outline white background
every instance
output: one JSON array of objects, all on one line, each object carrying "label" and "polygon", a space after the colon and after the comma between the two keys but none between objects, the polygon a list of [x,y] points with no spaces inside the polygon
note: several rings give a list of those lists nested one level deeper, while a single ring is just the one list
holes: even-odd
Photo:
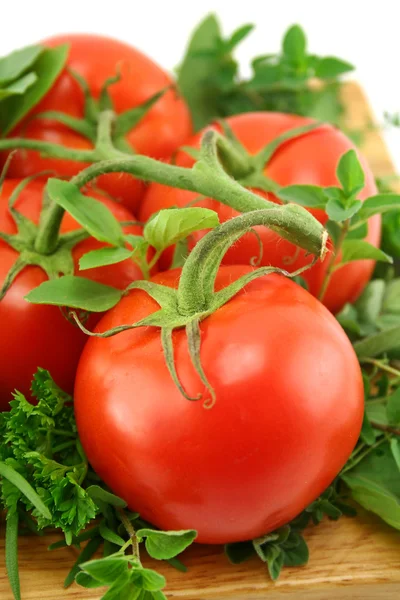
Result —
[{"label": "white background", "polygon": [[[214,11],[219,15],[224,31],[228,35],[238,26],[250,22],[256,24],[256,29],[242,45],[238,54],[245,66],[254,55],[277,52],[284,31],[293,23],[300,23],[308,33],[310,51],[323,55],[336,55],[354,64],[357,68],[355,76],[365,88],[377,118],[382,121],[384,111],[400,112],[400,26],[398,15],[400,4],[398,0],[303,0],[180,0],[10,0],[3,0],[1,9],[2,17],[2,29],[0,39],[0,56],[13,49],[61,32],[93,32],[107,34],[127,41],[149,55],[167,69],[172,70],[179,62],[189,34],[195,25],[209,12]],[[400,170],[400,129],[391,129],[385,135],[397,166]]]}]

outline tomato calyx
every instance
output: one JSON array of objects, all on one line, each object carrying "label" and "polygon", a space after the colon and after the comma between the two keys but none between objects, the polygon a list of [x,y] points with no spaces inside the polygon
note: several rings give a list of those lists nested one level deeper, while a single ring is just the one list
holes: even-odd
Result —
[{"label": "tomato calyx", "polygon": [[[176,371],[172,333],[176,329],[185,328],[189,353],[194,368],[210,396],[204,403],[204,408],[211,408],[216,401],[215,393],[202,367],[200,356],[201,343],[200,322],[215,312],[230,300],[249,283],[255,279],[271,273],[278,273],[292,278],[298,276],[315,263],[319,259],[323,260],[327,251],[328,234],[321,224],[309,213],[294,205],[285,205],[271,209],[254,211],[235,218],[217,227],[203,238],[195,247],[187,259],[182,272],[177,290],[149,281],[138,281],[128,286],[125,293],[138,289],[145,291],[160,305],[160,309],[137,323],[122,325],[102,333],[89,331],[80,323],[76,313],[71,313],[78,325],[86,334],[96,337],[109,337],[130,329],[141,327],[157,327],[161,329],[161,339],[165,360],[171,376],[182,395],[188,400],[198,400],[202,398],[202,394],[193,397],[186,392]],[[261,267],[244,275],[218,292],[214,292],[214,285],[221,262],[229,247],[256,225],[267,226],[287,239],[295,240],[302,247],[315,256],[314,261],[292,273],[288,272],[276,267]]]}]

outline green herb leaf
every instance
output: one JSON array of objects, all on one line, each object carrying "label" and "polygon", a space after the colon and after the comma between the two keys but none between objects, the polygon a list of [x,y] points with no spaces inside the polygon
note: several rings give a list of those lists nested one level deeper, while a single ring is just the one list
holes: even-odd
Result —
[{"label": "green herb leaf", "polygon": [[35,304],[46,304],[79,309],[91,312],[105,312],[117,304],[122,296],[123,292],[114,288],[85,278],[72,276],[65,276],[60,278],[45,281],[39,286],[31,291],[25,298],[28,301]]},{"label": "green herb leaf", "polygon": [[104,584],[94,579],[89,575],[86,573],[82,571],[81,571],[76,574],[75,578],[75,582],[82,587],[89,589],[90,589],[96,588],[104,586],[102,585]]},{"label": "green herb leaf", "polygon": [[265,556],[269,573],[272,580],[275,581],[278,579],[284,564],[285,557],[283,551],[279,546],[275,545],[268,545],[265,552]]},{"label": "green herb leaf", "polygon": [[224,545],[225,553],[229,560],[233,564],[240,564],[246,561],[255,555],[255,550],[252,542],[239,542],[237,543],[231,543]]},{"label": "green herb leaf", "polygon": [[5,545],[5,556],[7,573],[13,595],[15,600],[21,600],[20,585],[18,562],[18,521],[19,523],[18,513],[16,512],[7,513]]},{"label": "green herb leaf", "polygon": [[400,442],[398,437],[393,437],[390,441],[390,446],[392,454],[393,457],[395,461],[400,473]]},{"label": "green herb leaf", "polygon": [[[64,45],[51,49],[47,48],[38,53],[37,58],[31,62],[35,50],[28,50],[27,55],[18,57],[31,63],[28,68],[32,69],[36,77],[36,81],[30,86],[22,96],[14,96],[2,101],[0,105],[0,130],[3,136],[7,135],[18,123],[43,97],[50,89],[63,68],[67,59],[68,47]],[[21,61],[20,67],[21,67],[24,61]]]},{"label": "green herb leaf", "polygon": [[145,543],[146,549],[150,556],[158,560],[167,560],[176,556],[185,550],[195,539],[198,533],[194,530],[172,531],[167,532],[144,528],[137,531],[137,536],[139,539],[146,538]]},{"label": "green herb leaf", "polygon": [[326,57],[318,60],[317,65],[315,71],[315,75],[317,78],[324,79],[336,78],[355,69],[354,66],[347,62],[343,60],[339,59],[335,57]]},{"label": "green herb leaf", "polygon": [[337,170],[337,176],[347,197],[355,196],[362,190],[365,184],[365,177],[364,172],[358,158],[355,150],[350,150],[340,158]]},{"label": "green herb leaf", "polygon": [[24,74],[35,62],[43,51],[43,47],[38,45],[34,46],[29,46],[15,51],[4,57],[0,58],[0,85],[2,86],[16,80]]},{"label": "green herb leaf", "polygon": [[397,427],[400,426],[400,386],[388,399],[386,409],[387,416],[389,425]]},{"label": "green herb leaf", "polygon": [[386,194],[380,194],[369,198],[364,201],[362,207],[359,212],[358,217],[361,220],[368,219],[376,214],[382,214],[391,211],[396,210],[400,210],[400,194],[388,193]]},{"label": "green herb leaf", "polygon": [[167,209],[159,211],[145,226],[143,234],[146,241],[157,250],[161,251],[185,238],[193,232],[204,229],[210,229],[216,227],[219,223],[217,212],[203,208],[193,207],[191,208]]},{"label": "green herb leaf", "polygon": [[245,24],[237,29],[231,36],[225,44],[225,51],[230,52],[241,42],[252,32],[254,28],[254,24]]},{"label": "green herb leaf", "polygon": [[92,485],[87,488],[88,495],[92,498],[94,502],[99,501],[103,503],[108,504],[117,508],[125,508],[127,505],[125,501],[117,496],[111,493],[96,485]]},{"label": "green herb leaf", "polygon": [[306,54],[306,39],[303,29],[298,25],[292,25],[286,33],[283,42],[283,51],[286,58],[291,65],[299,66],[303,65]]},{"label": "green herb leaf", "polygon": [[390,350],[399,346],[400,332],[400,325],[372,335],[360,341],[354,343],[354,349],[357,355],[360,359],[367,358],[372,358],[380,355]]},{"label": "green herb leaf", "polygon": [[97,581],[104,585],[111,585],[122,575],[128,572],[129,565],[128,561],[129,557],[121,553],[117,553],[105,558],[95,559],[88,562],[82,562],[80,565],[80,569]]},{"label": "green herb leaf", "polygon": [[215,53],[216,47],[221,38],[220,27],[215,15],[208,15],[196,29],[192,36],[183,61],[178,70],[178,88],[187,102],[191,112],[195,130],[200,129],[218,115],[218,111],[207,91],[206,83],[209,78],[216,74],[218,66]]},{"label": "green herb leaf", "polygon": [[344,240],[342,247],[342,253],[341,264],[343,264],[357,260],[370,259],[376,260],[388,263],[392,263],[393,259],[381,250],[363,240]]},{"label": "green herb leaf", "polygon": [[364,508],[377,514],[392,527],[400,530],[400,483],[399,470],[391,451],[389,443],[385,442],[378,448],[372,451],[359,463],[355,467],[344,474],[342,478],[351,489],[353,498]]},{"label": "green herb leaf", "polygon": [[132,257],[133,251],[123,247],[106,247],[91,251],[81,257],[79,264],[80,271],[92,268],[105,266],[120,263]]},{"label": "green herb leaf", "polygon": [[4,477],[23,494],[32,504],[39,513],[43,515],[44,518],[51,519],[51,515],[48,508],[45,505],[42,500],[33,488],[24,477],[9,465],[4,462],[0,462],[0,476]]},{"label": "green herb leaf", "polygon": [[312,185],[290,185],[280,189],[278,193],[278,197],[285,202],[293,202],[304,207],[319,209],[324,209],[328,200],[326,196],[323,188]]},{"label": "green herb leaf", "polygon": [[74,581],[76,576],[80,571],[81,565],[90,559],[96,552],[100,546],[101,542],[102,541],[100,537],[95,537],[89,541],[76,560],[73,566],[69,572],[64,582],[64,588],[69,587]]},{"label": "green herb leaf", "polygon": [[305,540],[301,534],[297,532],[291,531],[290,535],[288,539],[287,543],[282,545],[283,554],[284,562],[284,566],[291,567],[303,566],[308,563],[309,557],[309,550],[307,544]]},{"label": "green herb leaf", "polygon": [[102,521],[99,528],[99,532],[103,539],[117,546],[124,546],[125,542],[126,541],[108,527],[107,526],[104,521]]},{"label": "green herb leaf", "polygon": [[131,580],[135,585],[141,589],[149,591],[158,591],[165,587],[166,583],[165,578],[154,570],[141,567],[140,566],[132,565],[133,568],[131,569],[130,574]]},{"label": "green herb leaf", "polygon": [[108,208],[97,200],[88,196],[84,196],[75,185],[66,181],[55,179],[49,179],[46,189],[51,199],[71,214],[79,224],[83,227],[94,237],[100,241],[106,242],[115,246],[123,246],[124,242],[124,235],[120,224]]},{"label": "green herb leaf", "polygon": [[360,209],[362,205],[361,201],[353,201],[349,207],[345,208],[339,200],[330,198],[326,205],[326,211],[330,219],[337,222],[342,222],[354,216]]}]

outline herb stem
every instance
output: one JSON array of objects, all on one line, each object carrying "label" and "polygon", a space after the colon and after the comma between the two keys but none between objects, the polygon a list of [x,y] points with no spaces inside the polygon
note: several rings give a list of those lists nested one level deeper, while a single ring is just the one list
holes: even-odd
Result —
[{"label": "herb stem", "polygon": [[334,250],[331,254],[329,259],[327,268],[324,280],[320,291],[318,297],[318,299],[322,302],[326,292],[331,279],[333,273],[339,265],[335,265],[336,258],[341,249],[343,243],[349,230],[350,224],[350,219],[344,221],[341,227],[341,231],[335,246]]},{"label": "herb stem", "polygon": [[371,421],[370,422],[371,424],[374,428],[386,433],[394,434],[395,435],[400,436],[400,429],[398,428],[392,427],[388,425],[384,425]]},{"label": "herb stem", "polygon": [[341,477],[347,472],[354,468],[358,464],[371,452],[382,444],[387,441],[387,437],[384,436],[374,444],[368,447],[363,453],[359,453],[354,461],[351,462],[349,461],[342,470],[339,475]]},{"label": "herb stem", "polygon": [[132,545],[132,552],[134,557],[140,562],[140,556],[139,545],[135,530],[131,522],[128,518],[124,510],[118,507],[117,511],[120,517],[121,521],[125,528],[129,536],[129,542],[126,547],[131,543]]},{"label": "herb stem", "polygon": [[366,358],[361,360],[363,363],[370,364],[376,367],[381,370],[385,371],[397,377],[400,377],[400,371],[380,360],[371,358]]}]

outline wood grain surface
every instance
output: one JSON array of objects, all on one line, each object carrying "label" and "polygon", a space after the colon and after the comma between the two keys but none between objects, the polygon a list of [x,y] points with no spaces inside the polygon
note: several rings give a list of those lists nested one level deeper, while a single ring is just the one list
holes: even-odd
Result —
[{"label": "wood grain surface", "polygon": [[[398,600],[400,596],[400,533],[390,528],[372,515],[361,511],[355,519],[344,518],[338,522],[325,522],[317,527],[310,527],[305,534],[310,550],[310,561],[306,567],[284,569],[281,578],[275,583],[270,581],[262,564],[256,558],[239,566],[230,565],[220,547],[193,547],[185,553],[183,560],[188,567],[188,572],[183,574],[162,563],[152,565],[166,576],[168,582],[167,597],[191,600],[347,600]],[[23,600],[98,600],[102,594],[101,590],[86,590],[74,584],[67,591],[62,588],[63,581],[75,559],[76,550],[70,549],[49,552],[46,546],[59,539],[60,535],[48,535],[41,537],[21,537],[19,554],[22,595]],[[348,114],[348,123],[352,128],[361,127],[371,119],[371,112],[363,93],[357,84],[351,82],[344,86],[343,92]],[[393,166],[384,143],[378,131],[370,131],[363,149],[375,173],[381,176],[393,174]],[[4,524],[2,524],[0,547],[0,600],[12,600],[5,569],[4,554]],[[145,564],[151,564],[151,560],[145,560]]]}]

